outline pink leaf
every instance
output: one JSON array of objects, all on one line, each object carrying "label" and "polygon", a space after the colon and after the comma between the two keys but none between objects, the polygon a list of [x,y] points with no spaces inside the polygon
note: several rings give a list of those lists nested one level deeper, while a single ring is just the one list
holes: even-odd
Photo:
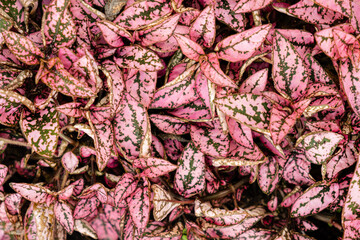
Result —
[{"label": "pink leaf", "polygon": [[186,134],[190,132],[190,125],[189,125],[184,121],[177,118],[171,117],[166,115],[152,114],[151,116],[150,114],[150,119],[154,124],[154,125],[162,131],[166,133],[179,135]]},{"label": "pink leaf", "polygon": [[0,164],[0,186],[3,185],[4,182],[8,172],[8,167],[6,165]]},{"label": "pink leaf", "polygon": [[247,19],[243,13],[235,13],[234,9],[237,3],[235,0],[218,0],[216,1],[215,14],[216,18],[221,22],[225,23],[227,25],[237,32],[242,32],[244,29],[246,25],[248,20]]},{"label": "pink leaf", "polygon": [[335,177],[338,173],[344,169],[345,169],[356,163],[356,154],[355,149],[354,142],[350,141],[342,146],[340,146],[341,150],[341,152],[336,155],[328,161],[326,166],[327,174],[328,178],[331,179]]},{"label": "pink leaf", "polygon": [[340,0],[314,0],[315,3],[325,8],[327,8],[333,11],[338,12],[346,16],[349,16],[351,12],[350,1],[351,0],[338,1]]},{"label": "pink leaf", "polygon": [[244,80],[239,89],[239,92],[242,93],[246,93],[261,94],[265,89],[267,83],[268,75],[268,69],[266,68],[255,73],[249,77],[245,80]]},{"label": "pink leaf", "polygon": [[334,183],[330,185],[319,182],[310,187],[296,200],[291,209],[291,213],[292,217],[296,217],[316,214],[321,211],[328,207],[334,200],[336,200],[339,194],[339,183]]},{"label": "pink leaf", "polygon": [[217,99],[213,102],[218,106],[219,110],[226,114],[227,116],[231,117],[255,130],[262,129],[266,129],[268,126],[270,118],[269,112],[272,106],[272,104],[264,97],[259,95],[251,94],[236,94],[234,95],[229,95],[229,96]]},{"label": "pink leaf", "polygon": [[57,220],[71,236],[72,232],[73,234],[74,226],[74,220],[70,206],[68,204],[59,202],[55,202],[54,209],[55,215]]},{"label": "pink leaf", "polygon": [[260,188],[263,192],[267,194],[271,194],[275,189],[280,179],[280,178],[282,171],[282,167],[278,162],[278,158],[276,157],[269,157],[267,162],[263,163],[260,167],[259,172],[258,183]]},{"label": "pink leaf", "polygon": [[88,217],[88,216],[96,211],[98,206],[100,205],[100,202],[97,197],[93,197],[89,198],[81,199],[77,204],[75,208],[73,216],[74,216],[74,219],[80,219]]},{"label": "pink leaf", "polygon": [[265,39],[271,28],[270,24],[258,26],[234,35],[228,37],[221,41],[216,45],[215,50],[217,52],[219,58],[227,61],[234,62],[240,61],[242,60],[246,60],[252,56],[255,52],[261,45]]},{"label": "pink leaf", "polygon": [[191,126],[191,138],[196,147],[205,154],[215,157],[226,157],[229,151],[230,139],[228,135],[223,133],[219,120],[214,120],[214,129],[205,128],[201,128],[194,125]]},{"label": "pink leaf", "polygon": [[149,157],[151,158],[141,158],[134,160],[133,165],[134,167],[139,168],[143,170],[141,174],[141,176],[145,176],[151,178],[153,178],[161,176],[173,171],[177,169],[177,166],[172,164],[169,162],[165,160],[157,158]]},{"label": "pink leaf", "polygon": [[137,186],[137,180],[136,182],[132,174],[128,173],[125,173],[121,178],[117,184],[115,188],[115,203],[117,206],[124,200],[133,193]]},{"label": "pink leaf", "polygon": [[69,103],[63,104],[56,107],[56,110],[68,116],[77,118],[82,116],[82,110],[80,109],[82,106],[82,104],[80,103],[75,102],[71,102]]},{"label": "pink leaf", "polygon": [[145,188],[137,188],[133,194],[128,198],[128,202],[129,212],[132,219],[135,225],[139,230],[143,230],[146,226],[148,223],[150,215],[150,205],[149,192],[147,187],[143,187]]},{"label": "pink leaf", "polygon": [[303,61],[291,43],[287,39],[277,32],[275,35],[273,46],[274,48],[273,58],[274,64],[273,71],[273,75],[275,87],[281,94],[287,96],[296,101],[300,99],[304,93],[307,86],[308,79],[308,75],[306,67]]},{"label": "pink leaf", "polygon": [[147,46],[152,45],[156,43],[165,41],[172,36],[173,32],[174,32],[181,15],[179,13],[171,16],[159,24],[149,29],[143,30],[138,32],[139,37],[141,40],[141,45],[143,46]]},{"label": "pink leaf", "polygon": [[207,119],[211,119],[211,114],[210,110],[199,97],[198,99],[190,103],[168,112],[169,113],[177,117],[182,118],[189,120]]},{"label": "pink leaf", "polygon": [[137,45],[129,46],[120,47],[117,51],[119,58],[114,58],[116,64],[122,68],[134,68],[143,71],[148,71],[152,72],[161,70],[164,68],[163,64],[158,56],[153,52],[142,47]]},{"label": "pink leaf", "polygon": [[61,161],[64,168],[70,173],[74,172],[77,167],[79,163],[79,159],[77,157],[73,152],[69,151],[70,152],[67,152],[62,156]]},{"label": "pink leaf", "polygon": [[191,59],[199,62],[200,56],[205,55],[205,53],[201,46],[195,42],[184,36],[179,34],[174,34],[174,36],[176,39],[184,55]]},{"label": "pink leaf", "polygon": [[304,153],[307,160],[314,164],[321,164],[327,161],[331,156],[334,152],[339,143],[344,137],[340,134],[332,132],[323,131],[321,132],[315,132],[304,135],[297,140],[296,145],[297,149],[302,150]]},{"label": "pink leaf", "polygon": [[156,1],[144,0],[146,1],[137,2],[125,9],[114,21],[114,23],[128,30],[138,30],[139,28],[143,28],[147,25],[171,13],[172,9],[171,9],[169,4],[162,1]]},{"label": "pink leaf", "polygon": [[10,187],[12,188],[23,197],[28,200],[35,203],[44,203],[49,194],[48,194],[50,191],[42,187],[37,186],[32,184],[22,183],[10,183]]},{"label": "pink leaf", "polygon": [[16,33],[9,31],[3,31],[2,34],[4,38],[6,44],[10,51],[15,55],[17,59],[24,63],[28,65],[36,65],[40,63],[38,58],[44,58],[45,56],[43,52],[30,40],[17,33]]},{"label": "pink leaf", "polygon": [[240,13],[250,12],[264,8],[272,2],[274,0],[240,0],[234,8],[235,10],[235,12]]},{"label": "pink leaf", "polygon": [[[59,117],[58,113],[55,108],[54,103],[50,103],[49,105],[42,110],[38,110],[37,112],[33,114],[26,109],[22,112],[20,125],[23,132],[28,142],[37,153],[42,156],[51,158],[55,153],[58,144],[58,140],[60,132]],[[41,118],[37,117],[41,115]]]},{"label": "pink leaf", "polygon": [[305,154],[295,152],[290,155],[290,156],[285,166],[283,176],[286,181],[292,184],[299,185],[309,185],[314,184],[314,181],[312,177],[311,177],[309,173],[311,168],[311,162],[307,161],[304,155]]},{"label": "pink leaf", "polygon": [[165,140],[164,141],[164,146],[166,153],[166,154],[171,160],[176,161],[180,158],[181,154],[184,149],[184,147],[180,141],[175,139],[167,139]]},{"label": "pink leaf", "polygon": [[232,79],[228,76],[221,70],[219,61],[215,53],[211,53],[209,54],[208,55],[208,60],[204,59],[201,60],[200,65],[201,70],[202,74],[204,74],[207,79],[211,81],[217,85],[221,87],[230,87],[237,88],[237,86]]},{"label": "pink leaf", "polygon": [[128,158],[132,159],[136,159],[140,153],[140,146],[148,127],[147,122],[148,120],[147,111],[144,106],[135,100],[127,93],[124,96],[120,106],[119,111],[116,115],[114,119],[114,131],[116,143],[124,150]]},{"label": "pink leaf", "polygon": [[96,231],[96,235],[99,236],[99,239],[105,239],[114,240],[119,239],[118,233],[116,231],[112,225],[106,217],[104,213],[100,213],[98,216],[91,221],[91,227]]},{"label": "pink leaf", "polygon": [[208,48],[210,48],[213,44],[214,43],[216,30],[215,29],[215,19],[214,6],[212,5],[208,5],[208,6],[204,8],[202,12],[200,14],[192,24],[190,28],[190,37],[192,41],[198,42],[203,40],[203,45]]},{"label": "pink leaf", "polygon": [[124,37],[128,39],[133,42],[134,41],[132,35],[125,29],[111,22],[104,20],[96,23],[97,25],[100,29],[106,42],[112,47],[116,47],[115,48],[123,46],[124,44],[122,37]]},{"label": "pink leaf", "polygon": [[229,132],[231,136],[237,143],[246,148],[253,149],[254,147],[254,143],[252,135],[251,128],[247,127],[247,126],[240,123],[235,120],[235,119],[228,117],[227,119],[227,123],[229,130]]},{"label": "pink leaf", "polygon": [[202,192],[205,188],[205,157],[203,153],[198,150],[191,141],[185,148],[182,155],[178,161],[178,165],[179,167],[176,172],[175,177],[175,183],[174,188],[183,196],[187,198],[193,196]]},{"label": "pink leaf", "polygon": [[356,240],[360,238],[360,219],[354,219],[356,220],[346,221],[344,224],[344,231],[343,240]]},{"label": "pink leaf", "polygon": [[46,44],[54,44],[55,47],[69,47],[75,42],[76,38],[76,28],[74,20],[73,22],[72,16],[68,8],[70,1],[66,0],[60,0],[58,1],[51,1],[47,7],[43,17],[43,31],[45,38]]},{"label": "pink leaf", "polygon": [[305,57],[304,61],[308,67],[309,81],[312,82],[320,82],[328,84],[332,84],[333,82],[326,72],[315,58],[309,54]]}]

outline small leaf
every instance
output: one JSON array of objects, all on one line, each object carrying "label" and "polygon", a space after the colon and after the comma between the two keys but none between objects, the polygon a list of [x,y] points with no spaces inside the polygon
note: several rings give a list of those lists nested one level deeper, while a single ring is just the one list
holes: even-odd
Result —
[{"label": "small leaf", "polygon": [[122,68],[135,68],[141,71],[148,71],[152,72],[161,70],[164,68],[163,64],[158,56],[153,52],[142,47],[137,45],[131,46],[126,46],[118,48],[117,52],[118,58],[114,58],[116,64]]},{"label": "small leaf", "polygon": [[220,111],[224,112],[227,116],[231,117],[255,130],[264,129],[268,127],[270,116],[269,112],[272,106],[272,104],[264,97],[259,95],[251,94],[233,94],[223,98],[215,99],[214,103],[216,104]]},{"label": "small leaf", "polygon": [[345,146],[340,146],[341,150],[341,152],[336,155],[327,162],[326,167],[327,175],[329,179],[331,179],[335,177],[338,173],[344,169],[345,169],[356,163],[356,150],[355,152],[356,147],[354,146],[354,142],[350,141],[347,143],[343,145]]},{"label": "small leaf", "polygon": [[205,53],[201,46],[195,42],[186,37],[179,34],[174,34],[174,36],[178,43],[180,47],[183,54],[190,59],[197,61],[199,61],[200,57],[200,56],[205,55]]},{"label": "small leaf", "polygon": [[235,13],[234,9],[237,3],[235,0],[223,0],[221,1],[216,1],[215,14],[216,17],[219,21],[224,23],[230,27],[234,30],[238,32],[242,32],[245,28],[246,25],[248,21],[244,14],[240,13]]},{"label": "small leaf", "polygon": [[180,135],[190,133],[190,125],[188,124],[184,121],[180,119],[172,117],[165,115],[156,114],[152,114],[151,116],[150,114],[150,119],[154,124],[154,125],[162,131],[166,133]]},{"label": "small leaf", "polygon": [[273,71],[272,76],[273,74],[275,88],[284,96],[290,97],[292,100],[296,101],[300,99],[304,94],[306,89],[308,80],[308,76],[307,69],[303,61],[291,43],[284,37],[280,33],[276,32],[273,45],[274,49],[273,58],[274,64]]},{"label": "small leaf", "polygon": [[74,172],[77,167],[79,163],[79,159],[77,157],[73,152],[69,151],[70,152],[67,152],[62,156],[61,161],[64,168],[70,173]]},{"label": "small leaf", "polygon": [[306,159],[305,155],[301,153],[293,152],[290,156],[285,166],[283,176],[285,180],[291,184],[298,185],[310,185],[314,184],[314,180],[313,179],[310,175],[309,173],[311,168],[311,163]]},{"label": "small leaf", "polygon": [[314,132],[304,135],[297,140],[296,145],[298,149],[303,151],[307,160],[314,164],[321,164],[327,161],[331,156],[334,152],[339,143],[344,137],[340,134],[331,132],[324,131],[322,132]]},{"label": "small leaf", "polygon": [[2,186],[4,182],[8,172],[8,167],[6,165],[0,164],[0,186]]},{"label": "small leaf", "polygon": [[334,183],[330,185],[319,182],[310,187],[296,200],[291,209],[291,213],[292,217],[297,217],[315,214],[323,210],[329,206],[334,200],[336,200],[339,194],[339,183]]},{"label": "small leaf", "polygon": [[261,94],[265,89],[267,83],[268,75],[268,69],[266,68],[255,73],[246,79],[241,85],[239,89],[240,94],[241,93],[244,93]]},{"label": "small leaf", "polygon": [[236,13],[243,13],[250,12],[264,8],[272,2],[274,0],[240,0],[234,8]]},{"label": "small leaf", "polygon": [[54,212],[57,220],[71,236],[72,232],[73,234],[74,226],[74,221],[71,208],[70,207],[68,204],[59,202],[55,202],[54,208]]},{"label": "small leaf", "polygon": [[215,19],[214,6],[212,5],[208,5],[208,6],[204,8],[202,12],[200,14],[192,24],[190,28],[190,37],[192,41],[198,42],[203,40],[203,45],[208,48],[210,48],[213,44],[214,43],[216,30],[215,29],[216,25],[215,24]]},{"label": "small leaf", "polygon": [[219,42],[216,46],[215,49],[219,58],[231,62],[235,62],[243,60],[246,60],[251,57],[264,41],[269,32],[271,28],[270,24],[259,26],[250,29],[228,37]]},{"label": "small leaf", "polygon": [[55,220],[55,216],[52,204],[50,207],[44,204],[34,204],[33,215],[34,220],[35,218],[36,226],[36,237],[40,239],[51,239],[53,236],[54,232]]},{"label": "small leaf", "polygon": [[117,206],[124,200],[134,192],[137,186],[137,180],[136,182],[132,174],[128,173],[125,173],[121,178],[117,184],[115,188],[115,203]]},{"label": "small leaf", "polygon": [[187,198],[193,196],[202,192],[205,188],[205,157],[203,153],[198,150],[191,141],[185,148],[182,155],[178,161],[178,165],[179,167],[176,172],[175,177],[175,183],[174,188],[183,196]]},{"label": "small leaf", "polygon": [[350,2],[349,0],[342,1],[340,0],[314,0],[315,3],[325,8],[327,8],[333,11],[335,11],[347,16],[349,16],[351,11]]},{"label": "small leaf", "polygon": [[154,194],[153,201],[154,208],[153,209],[153,213],[155,221],[161,221],[174,209],[181,205],[178,203],[174,203],[170,201],[173,200],[173,199],[170,194],[157,184],[153,184],[151,187]]},{"label": "small leaf", "polygon": [[35,203],[43,203],[45,202],[49,192],[50,191],[42,187],[36,186],[31,184],[21,183],[10,183],[10,187],[12,188],[23,197],[28,200]]},{"label": "small leaf", "polygon": [[15,55],[17,59],[24,63],[28,65],[36,65],[40,63],[39,58],[44,58],[45,56],[43,52],[30,40],[28,38],[24,37],[20,34],[9,31],[3,31],[2,33],[6,44],[10,51]]},{"label": "small leaf", "polygon": [[177,166],[172,164],[169,162],[165,160],[157,158],[150,157],[148,158],[141,158],[134,160],[133,165],[134,167],[139,168],[143,170],[141,174],[141,176],[145,176],[151,178],[159,177],[177,169]]},{"label": "small leaf", "polygon": [[133,42],[134,41],[132,35],[125,29],[111,22],[104,20],[102,21],[96,23],[96,24],[99,28],[101,31],[106,42],[112,47],[118,48],[124,45],[124,43],[122,39],[123,36]]},{"label": "small leaf", "polygon": [[139,230],[143,230],[145,228],[149,221],[150,213],[150,204],[149,193],[148,188],[144,187],[146,188],[137,188],[133,194],[128,198],[128,202],[129,212],[132,219],[135,225]]},{"label": "small leaf", "polygon": [[80,219],[88,217],[88,216],[96,211],[98,206],[100,205],[100,202],[97,197],[93,197],[89,198],[81,199],[77,204],[75,208],[73,216],[74,216],[74,219]]}]

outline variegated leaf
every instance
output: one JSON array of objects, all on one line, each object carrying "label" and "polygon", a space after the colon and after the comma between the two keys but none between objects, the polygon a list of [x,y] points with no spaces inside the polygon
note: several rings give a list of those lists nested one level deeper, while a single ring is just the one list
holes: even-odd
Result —
[{"label": "variegated leaf", "polygon": [[205,55],[205,53],[201,46],[195,42],[184,36],[180,34],[176,34],[175,32],[174,36],[178,43],[178,44],[180,47],[183,54],[190,59],[197,61],[199,61],[200,57],[200,56]]},{"label": "variegated leaf", "polygon": [[170,14],[172,10],[169,4],[163,1],[149,0],[137,2],[125,9],[114,21],[114,23],[128,30],[137,30],[146,26],[160,19],[160,18]]},{"label": "variegated leaf", "polygon": [[175,177],[175,182],[174,188],[183,196],[187,198],[203,192],[205,188],[205,158],[204,154],[195,147],[194,143],[190,142],[185,148],[182,155],[178,161],[178,165],[179,167],[176,172]]},{"label": "variegated leaf", "polygon": [[154,194],[153,201],[154,208],[153,209],[153,213],[155,221],[161,221],[174,209],[181,205],[178,203],[174,203],[170,201],[173,200],[173,199],[170,194],[157,184],[153,184],[151,187]]},{"label": "variegated leaf", "polygon": [[134,178],[134,176],[130,173],[125,173],[121,178],[117,184],[115,188],[115,202],[116,206],[119,206],[119,204],[134,192],[137,187],[137,182]]},{"label": "variegated leaf", "polygon": [[275,189],[277,185],[280,180],[282,173],[282,168],[284,167],[279,164],[278,157],[268,157],[268,161],[264,163],[260,166],[259,171],[258,183],[260,188],[263,192],[267,194],[271,194]]},{"label": "variegated leaf", "polygon": [[201,128],[194,125],[191,126],[191,138],[196,147],[205,154],[215,157],[226,157],[229,151],[230,139],[228,135],[223,133],[219,120],[213,120],[214,128]]},{"label": "variegated leaf", "polygon": [[228,37],[219,42],[216,46],[215,49],[219,58],[231,62],[235,62],[243,60],[246,60],[251,57],[264,41],[271,28],[270,24],[259,26],[250,29]]},{"label": "variegated leaf", "polygon": [[[37,153],[42,156],[51,158],[55,153],[58,144],[58,140],[60,132],[59,115],[55,108],[54,104],[50,103],[49,105],[42,110],[38,110],[34,114],[25,109],[22,112],[20,125],[23,132],[28,142]],[[37,117],[41,115],[41,118]]]},{"label": "variegated leaf", "polygon": [[43,22],[42,29],[45,39],[46,44],[50,45],[57,47],[71,47],[74,42],[75,42],[76,38],[76,28],[75,23],[72,18],[72,16],[68,8],[69,4],[70,4],[70,0],[55,0],[50,2],[50,3],[47,7],[45,12],[43,16]]},{"label": "variegated leaf", "polygon": [[164,68],[163,64],[158,56],[153,52],[142,47],[138,45],[134,45],[132,46],[127,46],[121,47],[117,50],[117,54],[118,58],[114,58],[115,62],[122,68],[133,68],[137,69],[141,71],[147,71],[152,72],[161,70]]},{"label": "variegated leaf", "polygon": [[73,152],[69,151],[64,154],[61,159],[61,162],[64,168],[70,173],[74,172],[77,167],[79,163],[79,159],[77,157]]},{"label": "variegated leaf", "polygon": [[340,13],[346,16],[349,16],[351,12],[351,10],[350,1],[348,0],[314,0],[315,3],[325,8],[327,8],[333,11],[339,12]]},{"label": "variegated leaf", "polygon": [[168,112],[169,113],[177,117],[189,120],[195,121],[200,119],[203,120],[210,120],[211,118],[211,114],[210,110],[203,101],[199,98],[198,99],[190,103]]},{"label": "variegated leaf", "polygon": [[258,229],[254,228],[256,229],[251,229],[239,235],[236,239],[239,240],[269,240],[273,238],[274,232],[273,232],[269,230]]},{"label": "variegated leaf", "polygon": [[314,164],[321,164],[327,161],[331,156],[334,152],[339,143],[344,137],[340,134],[332,132],[323,131],[321,132],[314,132],[304,135],[297,140],[296,144],[296,148],[304,152],[306,159],[310,162]]},{"label": "variegated leaf", "polygon": [[114,132],[115,136],[116,144],[123,149],[125,153],[127,158],[131,159],[135,159],[139,156],[140,152],[140,145],[144,138],[144,136],[147,131],[147,123],[148,119],[147,112],[143,105],[138,102],[134,99],[127,93],[124,95],[119,108],[119,112],[115,115],[114,122]]},{"label": "variegated leaf", "polygon": [[251,130],[249,127],[238,122],[234,119],[229,117],[227,117],[227,123],[229,130],[229,132],[233,140],[235,140],[237,143],[246,148],[253,149],[254,147],[254,142]]},{"label": "variegated leaf", "polygon": [[348,221],[344,223],[344,231],[343,240],[356,240],[360,238],[360,219],[356,219],[354,220]]},{"label": "variegated leaf", "polygon": [[100,239],[118,239],[118,234],[114,228],[106,217],[105,214],[101,213],[97,216],[91,222],[91,227],[96,231],[96,235],[99,236]]},{"label": "variegated leaf", "polygon": [[128,201],[129,212],[132,219],[136,227],[141,231],[145,228],[149,221],[150,213],[150,206],[149,191],[147,187],[143,187],[145,188],[137,188],[133,194],[128,198],[127,203]]},{"label": "variegated leaf", "polygon": [[304,61],[308,67],[308,73],[309,81],[312,82],[321,82],[327,84],[331,84],[334,82],[333,81],[329,76],[324,69],[320,64],[314,57],[309,54],[305,57]]},{"label": "variegated leaf", "polygon": [[156,43],[165,41],[172,36],[173,32],[174,32],[181,15],[180,13],[177,13],[164,20],[164,21],[159,24],[152,27],[153,28],[143,30],[138,32],[138,35],[141,40],[141,45],[143,46],[147,46],[152,45]]},{"label": "variegated leaf", "polygon": [[124,43],[122,39],[123,36],[133,42],[133,36],[125,29],[109,21],[104,20],[102,21],[96,23],[96,24],[100,29],[106,42],[112,47],[118,48],[124,45]]},{"label": "variegated leaf", "polygon": [[141,174],[141,176],[145,176],[151,178],[153,178],[161,176],[173,171],[177,169],[177,166],[172,164],[169,162],[165,160],[158,158],[148,157],[150,158],[141,158],[134,160],[133,165],[134,167],[139,168],[143,170]]},{"label": "variegated leaf", "polygon": [[214,102],[220,110],[228,116],[248,126],[256,131],[260,129],[266,129],[269,124],[270,116],[269,112],[272,106],[269,100],[262,96],[253,94],[234,94],[229,96],[217,99],[216,98]]},{"label": "variegated leaf", "polygon": [[200,62],[200,68],[202,73],[207,79],[211,81],[215,84],[221,87],[228,87],[237,88],[237,86],[231,78],[224,73],[220,67],[220,64],[216,54],[215,53],[211,53],[207,55],[208,59],[202,59]]},{"label": "variegated leaf", "polygon": [[100,202],[97,197],[94,196],[94,197],[82,199],[78,202],[74,210],[74,215],[73,213],[74,219],[80,219],[85,218],[92,214],[92,213],[96,212],[97,208],[100,204]]},{"label": "variegated leaf", "polygon": [[83,112],[80,108],[82,107],[82,104],[80,103],[75,102],[71,102],[69,103],[63,104],[56,107],[56,110],[59,112],[64,114],[68,116],[77,118],[81,117]]},{"label": "variegated leaf", "polygon": [[328,184],[326,183],[318,182],[312,186],[307,189],[293,204],[291,209],[291,213],[292,217],[296,217],[316,214],[321,211],[328,207],[334,200],[336,200],[339,194],[339,184],[337,183]]},{"label": "variegated leaf", "polygon": [[302,59],[292,44],[283,36],[278,32],[276,32],[275,37],[273,41],[273,49],[274,47],[273,57],[274,65],[272,75],[273,75],[275,88],[284,96],[290,97],[292,100],[296,101],[300,99],[304,94],[306,89],[308,80],[308,76],[307,69]]},{"label": "variegated leaf", "polygon": [[36,229],[36,238],[39,239],[51,239],[53,236],[54,232],[55,220],[55,216],[53,206],[54,205],[48,206],[45,204],[34,204],[33,213],[33,218],[35,219]]},{"label": "variegated leaf", "polygon": [[338,173],[344,169],[345,169],[356,163],[356,148],[354,144],[354,142],[350,141],[348,143],[344,144],[346,146],[340,146],[341,150],[341,152],[336,155],[327,162],[326,167],[327,175],[329,179],[331,179],[335,177]]},{"label": "variegated leaf", "polygon": [[57,220],[64,228],[69,234],[72,234],[74,229],[74,220],[70,206],[68,204],[59,202],[55,202],[54,208],[54,212]]},{"label": "variegated leaf", "polygon": [[6,165],[0,164],[0,186],[2,186],[4,182],[8,172],[8,167]]},{"label": "variegated leaf", "polygon": [[192,24],[190,28],[190,39],[196,42],[202,42],[205,47],[209,48],[213,45],[215,38],[216,31],[215,28],[216,27],[215,20],[214,6],[212,5],[208,5],[208,6],[204,8],[200,14]]},{"label": "variegated leaf", "polygon": [[151,116],[150,114],[150,119],[154,124],[154,125],[162,131],[166,133],[180,135],[190,133],[190,125],[186,122],[180,119],[172,117],[165,115],[156,114],[152,114]]},{"label": "variegated leaf", "polygon": [[310,175],[309,173],[311,168],[311,163],[306,159],[305,155],[301,153],[293,152],[290,156],[285,166],[283,174],[284,179],[288,182],[292,184],[299,185],[309,185],[314,184],[314,180],[313,179]]},{"label": "variegated leaf", "polygon": [[242,93],[247,93],[260,94],[264,91],[267,84],[268,74],[268,69],[266,68],[255,73],[249,77],[245,80],[244,81],[239,88],[239,92]]},{"label": "variegated leaf", "polygon": [[264,8],[272,2],[274,0],[240,0],[235,7],[235,12],[239,13],[243,13],[250,12]]},{"label": "variegated leaf", "polygon": [[243,31],[247,23],[247,20],[244,13],[235,13],[234,9],[237,3],[235,0],[218,0],[216,1],[215,14],[216,18],[221,22],[223,22],[234,30],[238,32],[239,32]]},{"label": "variegated leaf", "polygon": [[49,194],[48,194],[50,191],[42,187],[37,186],[32,184],[22,183],[10,183],[10,187],[12,188],[23,197],[28,200],[35,203],[44,203]]},{"label": "variegated leaf", "polygon": [[9,31],[3,31],[2,34],[5,42],[10,51],[15,55],[17,59],[24,63],[28,65],[36,65],[40,63],[39,58],[44,58],[45,56],[44,54],[32,41],[25,37],[17,33]]}]

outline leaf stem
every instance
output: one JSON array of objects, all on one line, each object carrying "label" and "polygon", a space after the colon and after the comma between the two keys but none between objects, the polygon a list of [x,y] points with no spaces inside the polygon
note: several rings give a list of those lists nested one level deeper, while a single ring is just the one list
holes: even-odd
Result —
[{"label": "leaf stem", "polygon": [[24,147],[31,148],[31,145],[25,142],[22,142],[8,139],[0,137],[0,142],[2,141],[7,144],[10,144]]},{"label": "leaf stem", "polygon": [[331,216],[324,214],[319,214],[321,213],[314,215],[310,216],[320,221],[324,222],[333,226],[339,230],[341,231],[343,230],[340,224],[339,224],[333,220]]}]

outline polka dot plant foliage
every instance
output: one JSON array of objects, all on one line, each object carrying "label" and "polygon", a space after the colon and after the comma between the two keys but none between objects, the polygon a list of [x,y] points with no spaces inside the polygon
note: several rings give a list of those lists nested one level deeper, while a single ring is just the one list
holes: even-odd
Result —
[{"label": "polka dot plant foliage", "polygon": [[342,239],[347,240],[360,239],[360,171],[359,160],[360,138],[360,1],[353,0],[75,0],[1,0],[0,5],[0,239],[130,239],[157,240],[198,239],[281,240]]}]

